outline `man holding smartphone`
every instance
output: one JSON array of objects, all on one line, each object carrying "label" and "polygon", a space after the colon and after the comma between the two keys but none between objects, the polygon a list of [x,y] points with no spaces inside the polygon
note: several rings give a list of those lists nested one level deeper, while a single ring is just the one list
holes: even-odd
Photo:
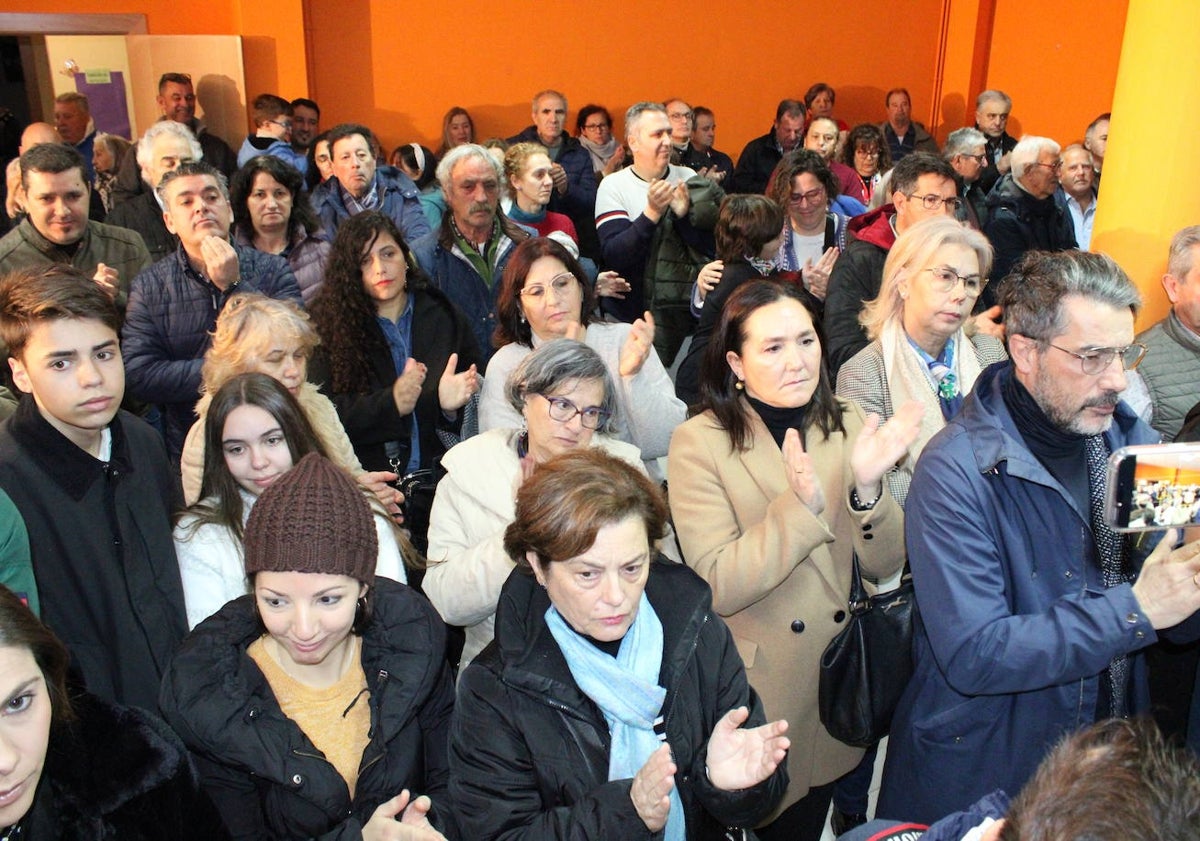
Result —
[{"label": "man holding smartphone", "polygon": [[908,496],[906,541],[920,614],[914,642],[915,673],[895,716],[877,814],[927,823],[967,806],[992,790],[1019,791],[1041,759],[1061,737],[1098,719],[1129,717],[1146,708],[1148,698],[1142,649],[1200,609],[1200,542],[1172,550],[1175,533],[1137,543],[1111,531],[1103,517],[1107,456],[1120,446],[1156,442],[1159,437],[1120,400],[1128,371],[1141,361],[1145,348],[1134,343],[1134,316],[1141,297],[1124,272],[1107,256],[1072,251],[1028,253],[1000,292],[1010,360],[985,369],[959,415],[924,448]]}]

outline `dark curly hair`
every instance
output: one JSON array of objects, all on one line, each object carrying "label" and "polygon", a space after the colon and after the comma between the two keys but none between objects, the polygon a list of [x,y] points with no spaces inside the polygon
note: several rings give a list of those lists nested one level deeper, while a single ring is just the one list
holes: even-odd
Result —
[{"label": "dark curly hair", "polygon": [[252,241],[255,234],[248,207],[248,198],[253,191],[257,174],[266,173],[288,190],[292,198],[292,207],[287,230],[289,238],[293,237],[301,227],[310,235],[316,234],[321,228],[321,222],[314,210],[304,187],[304,176],[293,166],[273,156],[256,155],[234,173],[230,187],[235,232],[242,234]]},{"label": "dark curly hair", "polygon": [[882,174],[888,171],[892,166],[889,146],[880,129],[874,124],[865,123],[857,125],[850,130],[842,151],[842,162],[852,169],[856,169],[854,156],[856,148],[861,144],[874,143],[879,151],[877,172]]},{"label": "dark curly hair", "polygon": [[418,267],[410,249],[394,222],[387,215],[377,211],[367,211],[354,216],[341,224],[333,243],[322,288],[312,303],[310,312],[329,362],[331,381],[328,386],[336,393],[366,393],[370,386],[370,360],[373,354],[387,353],[385,340],[376,326],[376,308],[362,284],[362,258],[382,234],[389,235],[396,241],[407,263],[406,291],[411,295],[429,285],[427,277]]}]

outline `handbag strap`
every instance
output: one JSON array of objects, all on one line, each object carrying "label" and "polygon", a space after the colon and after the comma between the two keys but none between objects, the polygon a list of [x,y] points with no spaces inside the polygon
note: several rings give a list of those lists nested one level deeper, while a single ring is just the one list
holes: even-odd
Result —
[{"label": "handbag strap", "polygon": [[870,610],[870,598],[862,581],[858,557],[856,552],[852,552],[852,575],[850,591],[848,601],[849,612],[853,615],[859,615]]}]

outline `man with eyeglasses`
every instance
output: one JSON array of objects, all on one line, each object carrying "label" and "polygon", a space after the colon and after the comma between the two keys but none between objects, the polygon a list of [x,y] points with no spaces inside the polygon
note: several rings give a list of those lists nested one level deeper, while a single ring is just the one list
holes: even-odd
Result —
[{"label": "man with eyeglasses", "polygon": [[1181,430],[1190,411],[1200,400],[1200,225],[1182,228],[1171,240],[1166,274],[1161,279],[1172,306],[1168,315],[1137,337],[1149,348],[1146,359],[1131,379],[1131,391],[1137,386],[1148,393],[1148,410],[1142,416],[1168,441],[1174,440]]},{"label": "man with eyeglasses", "polygon": [[1018,791],[1059,738],[1098,719],[1131,717],[1144,711],[1149,700],[1143,649],[1200,609],[1200,541],[1172,550],[1178,533],[1132,542],[1108,529],[1104,512],[1108,456],[1119,447],[1155,442],[1159,438],[1121,399],[1129,370],[1138,365],[1145,347],[1134,343],[1134,316],[1142,300],[1134,284],[1110,257],[1074,251],[1029,253],[1000,293],[1010,360],[985,368],[956,418],[926,446],[917,464],[906,504],[906,541],[921,617],[914,636],[914,672],[893,719],[877,814],[927,823],[968,806],[993,790]]},{"label": "man with eyeglasses", "polygon": [[964,200],[958,219],[981,231],[986,220],[986,193],[980,185],[980,176],[987,163],[986,138],[979,130],[972,128],[962,128],[950,133],[943,149],[942,156],[955,171],[959,196]]},{"label": "man with eyeglasses", "polygon": [[992,277],[994,281],[983,293],[981,305],[993,306],[1000,283],[1024,253],[1031,250],[1058,251],[1077,248],[1075,233],[1069,212],[1055,198],[1063,163],[1059,144],[1052,139],[1030,135],[1023,138],[1011,151],[1012,171],[1000,179],[989,194],[986,204],[989,217],[983,231],[995,249]]},{"label": "man with eyeglasses", "polygon": [[848,231],[852,240],[835,263],[829,279],[823,320],[826,337],[826,357],[834,377],[841,365],[869,343],[858,318],[865,302],[878,296],[882,281],[883,266],[896,237],[918,221],[940,215],[954,216],[959,206],[954,170],[944,161],[928,153],[918,152],[909,155],[893,168],[891,179],[892,199],[890,203],[851,220]]},{"label": "man with eyeglasses", "polygon": [[290,102],[274,94],[264,93],[256,97],[253,103],[253,118],[256,132],[247,136],[238,154],[237,162],[239,167],[244,166],[250,159],[259,155],[268,155],[276,157],[298,169],[303,176],[307,171],[307,161],[304,154],[293,149],[291,145],[294,111]]},{"label": "man with eyeglasses", "polygon": [[[237,169],[236,154],[224,140],[208,131],[204,124],[196,115],[197,100],[191,76],[181,72],[167,72],[160,77],[156,101],[162,115],[160,121],[172,121],[183,125],[188,128],[200,143],[204,161],[213,166],[229,179]],[[135,151],[132,147],[122,159],[112,194],[114,206],[139,194],[154,191],[142,180],[141,167]]]},{"label": "man with eyeglasses", "polygon": [[671,129],[671,139],[672,147],[670,159],[671,164],[692,169],[699,175],[707,176],[719,184],[725,176],[718,171],[709,171],[710,162],[707,156],[695,148],[692,140],[696,117],[692,107],[682,99],[669,99],[663,103],[666,110]]}]

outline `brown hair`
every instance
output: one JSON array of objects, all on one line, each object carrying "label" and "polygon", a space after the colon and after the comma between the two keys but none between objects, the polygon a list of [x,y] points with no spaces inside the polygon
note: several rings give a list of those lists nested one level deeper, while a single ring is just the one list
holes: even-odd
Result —
[{"label": "brown hair", "polygon": [[520,297],[527,276],[534,262],[543,257],[552,257],[559,260],[576,279],[582,290],[580,325],[587,326],[591,321],[591,314],[596,305],[594,290],[581,264],[564,246],[552,239],[540,237],[526,239],[518,245],[511,254],[503,274],[496,304],[497,324],[493,336],[493,345],[498,348],[514,342],[528,347],[532,347],[532,331],[521,310]]},{"label": "brown hair", "polygon": [[782,209],[774,202],[764,196],[755,194],[729,194],[722,200],[714,233],[717,257],[726,262],[757,258],[765,245],[779,236],[783,228],[784,217]]},{"label": "brown hair", "polygon": [[98,321],[118,333],[119,317],[114,301],[89,277],[77,268],[59,263],[47,266],[18,270],[10,273],[0,280],[0,335],[13,357],[21,358],[30,334],[37,323],[66,319],[86,319]]},{"label": "brown hair", "polygon": [[51,704],[53,722],[57,724],[70,721],[74,716],[67,687],[67,678],[70,656],[65,646],[31,611],[18,596],[6,587],[0,585],[0,647],[12,648],[29,651],[43,676]]},{"label": "brown hair", "polygon": [[1200,824],[1200,764],[1189,749],[1167,743],[1150,720],[1109,719],[1067,737],[1049,755],[1010,806],[999,841],[1058,841],[1062,839],[1087,839],[1091,841],[1192,841]]},{"label": "brown hair", "polygon": [[504,532],[505,550],[519,567],[529,569],[528,552],[533,552],[543,568],[551,562],[568,560],[585,552],[593,545],[600,529],[632,516],[642,518],[651,544],[664,537],[668,509],[660,490],[644,473],[628,463],[597,448],[585,448],[556,456],[538,467],[531,478],[522,483],[517,496],[514,519]]}]

